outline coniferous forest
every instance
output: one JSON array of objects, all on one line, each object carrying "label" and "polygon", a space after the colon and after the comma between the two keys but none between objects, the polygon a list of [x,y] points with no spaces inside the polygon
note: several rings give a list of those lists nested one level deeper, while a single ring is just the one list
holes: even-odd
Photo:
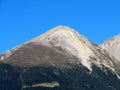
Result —
[{"label": "coniferous forest", "polygon": [[[72,68],[66,69],[62,68],[48,67],[41,67],[35,66],[37,67],[22,68],[14,67],[10,65],[1,63],[0,66],[0,90],[113,90],[117,89],[118,90],[120,87],[120,81],[115,74],[111,73],[112,72],[107,69],[106,68],[106,72],[102,70],[94,65],[93,66],[93,71],[91,72],[87,69],[81,65],[76,66]],[[49,87],[44,83],[51,83],[53,82],[57,82],[59,85],[52,87],[52,84],[49,85]],[[105,69],[104,65],[103,68]]]}]

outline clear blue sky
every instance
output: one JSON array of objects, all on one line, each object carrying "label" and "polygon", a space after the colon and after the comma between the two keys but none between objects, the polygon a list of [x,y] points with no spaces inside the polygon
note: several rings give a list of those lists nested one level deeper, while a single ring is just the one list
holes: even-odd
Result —
[{"label": "clear blue sky", "polygon": [[71,27],[75,29],[82,34],[88,38],[93,42],[98,43],[100,43],[110,37],[116,35],[120,33],[120,0],[0,0],[0,53],[12,48],[29,40],[45,32],[49,29],[59,25],[66,25]]}]

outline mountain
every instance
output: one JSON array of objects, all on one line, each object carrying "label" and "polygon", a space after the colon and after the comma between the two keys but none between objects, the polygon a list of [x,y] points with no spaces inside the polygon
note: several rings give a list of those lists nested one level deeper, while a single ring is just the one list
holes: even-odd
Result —
[{"label": "mountain", "polygon": [[102,43],[102,45],[101,46],[107,50],[110,54],[110,55],[115,57],[116,59],[120,61],[120,52],[119,54],[120,50],[120,35],[118,35],[116,36],[111,38]]},{"label": "mountain", "polygon": [[120,82],[119,78],[120,74],[120,61],[107,52],[107,50],[101,46],[98,45],[91,42],[85,37],[77,32],[73,29],[69,27],[65,26],[58,26],[41,35],[27,42],[12,49],[7,51],[4,53],[0,55],[0,90],[119,90],[120,88]]}]

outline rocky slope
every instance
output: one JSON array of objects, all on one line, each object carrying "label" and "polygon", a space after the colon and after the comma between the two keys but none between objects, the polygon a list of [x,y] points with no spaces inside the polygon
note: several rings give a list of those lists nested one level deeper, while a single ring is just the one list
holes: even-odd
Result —
[{"label": "rocky slope", "polygon": [[120,61],[120,52],[119,54],[120,50],[120,35],[118,35],[116,36],[111,38],[102,43],[102,45],[101,46],[107,50],[110,54]]},{"label": "rocky slope", "polygon": [[[74,30],[68,27],[64,26],[59,26],[50,30],[44,34],[27,42],[22,45],[16,47],[11,50],[9,50],[2,55],[1,57],[1,61],[2,61],[13,64],[14,65],[34,65],[35,63],[38,64],[40,63],[41,64],[50,62],[52,65],[56,65],[55,62],[61,62],[60,60],[55,60],[55,58],[59,59],[57,55],[62,55],[59,57],[64,57],[68,58],[66,60],[68,61],[63,61],[64,64],[66,62],[71,63],[80,64],[80,63],[86,67],[90,70],[91,70],[91,65],[93,64],[97,64],[98,66],[101,64],[103,64],[110,68],[114,67],[113,63],[109,58],[113,59],[111,58],[113,57],[105,57],[105,53],[106,54],[108,53],[103,49],[96,45],[92,43],[86,38],[85,37]],[[53,61],[51,61],[51,58],[53,59]],[[53,54],[54,57],[51,57]],[[19,60],[15,60],[18,59],[19,57]],[[94,61],[93,59],[94,57]],[[42,60],[43,58],[43,62]],[[46,62],[45,60],[46,58]],[[52,62],[54,61],[54,63]],[[74,58],[76,59],[73,59]],[[74,61],[75,60],[77,61]]]},{"label": "rocky slope", "polygon": [[[0,82],[4,84],[0,86],[0,90],[8,90],[4,88],[7,83],[12,83],[11,84],[12,90],[16,90],[12,84],[17,83],[18,90],[22,90],[20,89],[27,90],[67,90],[65,89],[73,90],[118,90],[120,89],[119,84],[117,85],[115,84],[120,82],[119,80],[120,70],[120,62],[112,56],[103,48],[91,42],[86,38],[82,35],[77,32],[73,29],[65,26],[59,26],[50,30],[44,34],[33,39],[4,53],[4,54],[0,55],[0,69],[3,76],[0,76]],[[15,77],[16,77],[16,81],[15,82],[12,75],[11,77],[11,70]],[[10,76],[9,77],[6,75],[10,74]],[[6,83],[5,81],[9,81]],[[11,78],[11,80],[8,79]],[[116,83],[111,83],[114,82]]]}]

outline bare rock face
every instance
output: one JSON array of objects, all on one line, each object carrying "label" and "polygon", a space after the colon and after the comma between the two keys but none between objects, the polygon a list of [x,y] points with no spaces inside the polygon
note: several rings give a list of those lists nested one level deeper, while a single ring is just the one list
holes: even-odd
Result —
[{"label": "bare rock face", "polygon": [[40,44],[48,45],[57,47],[61,47],[64,50],[71,55],[72,55],[78,58],[79,59],[79,63],[80,62],[85,66],[90,69],[90,65],[91,67],[89,60],[90,60],[89,56],[94,56],[94,54],[92,50],[91,50],[93,47],[90,41],[82,35],[77,32],[73,29],[65,26],[60,26],[56,27],[50,30],[46,33],[28,42],[32,42],[35,43],[39,45]]},{"label": "bare rock face", "polygon": [[105,48],[108,52],[118,60],[120,61],[120,35],[113,37],[109,39],[102,43],[101,47]]}]

